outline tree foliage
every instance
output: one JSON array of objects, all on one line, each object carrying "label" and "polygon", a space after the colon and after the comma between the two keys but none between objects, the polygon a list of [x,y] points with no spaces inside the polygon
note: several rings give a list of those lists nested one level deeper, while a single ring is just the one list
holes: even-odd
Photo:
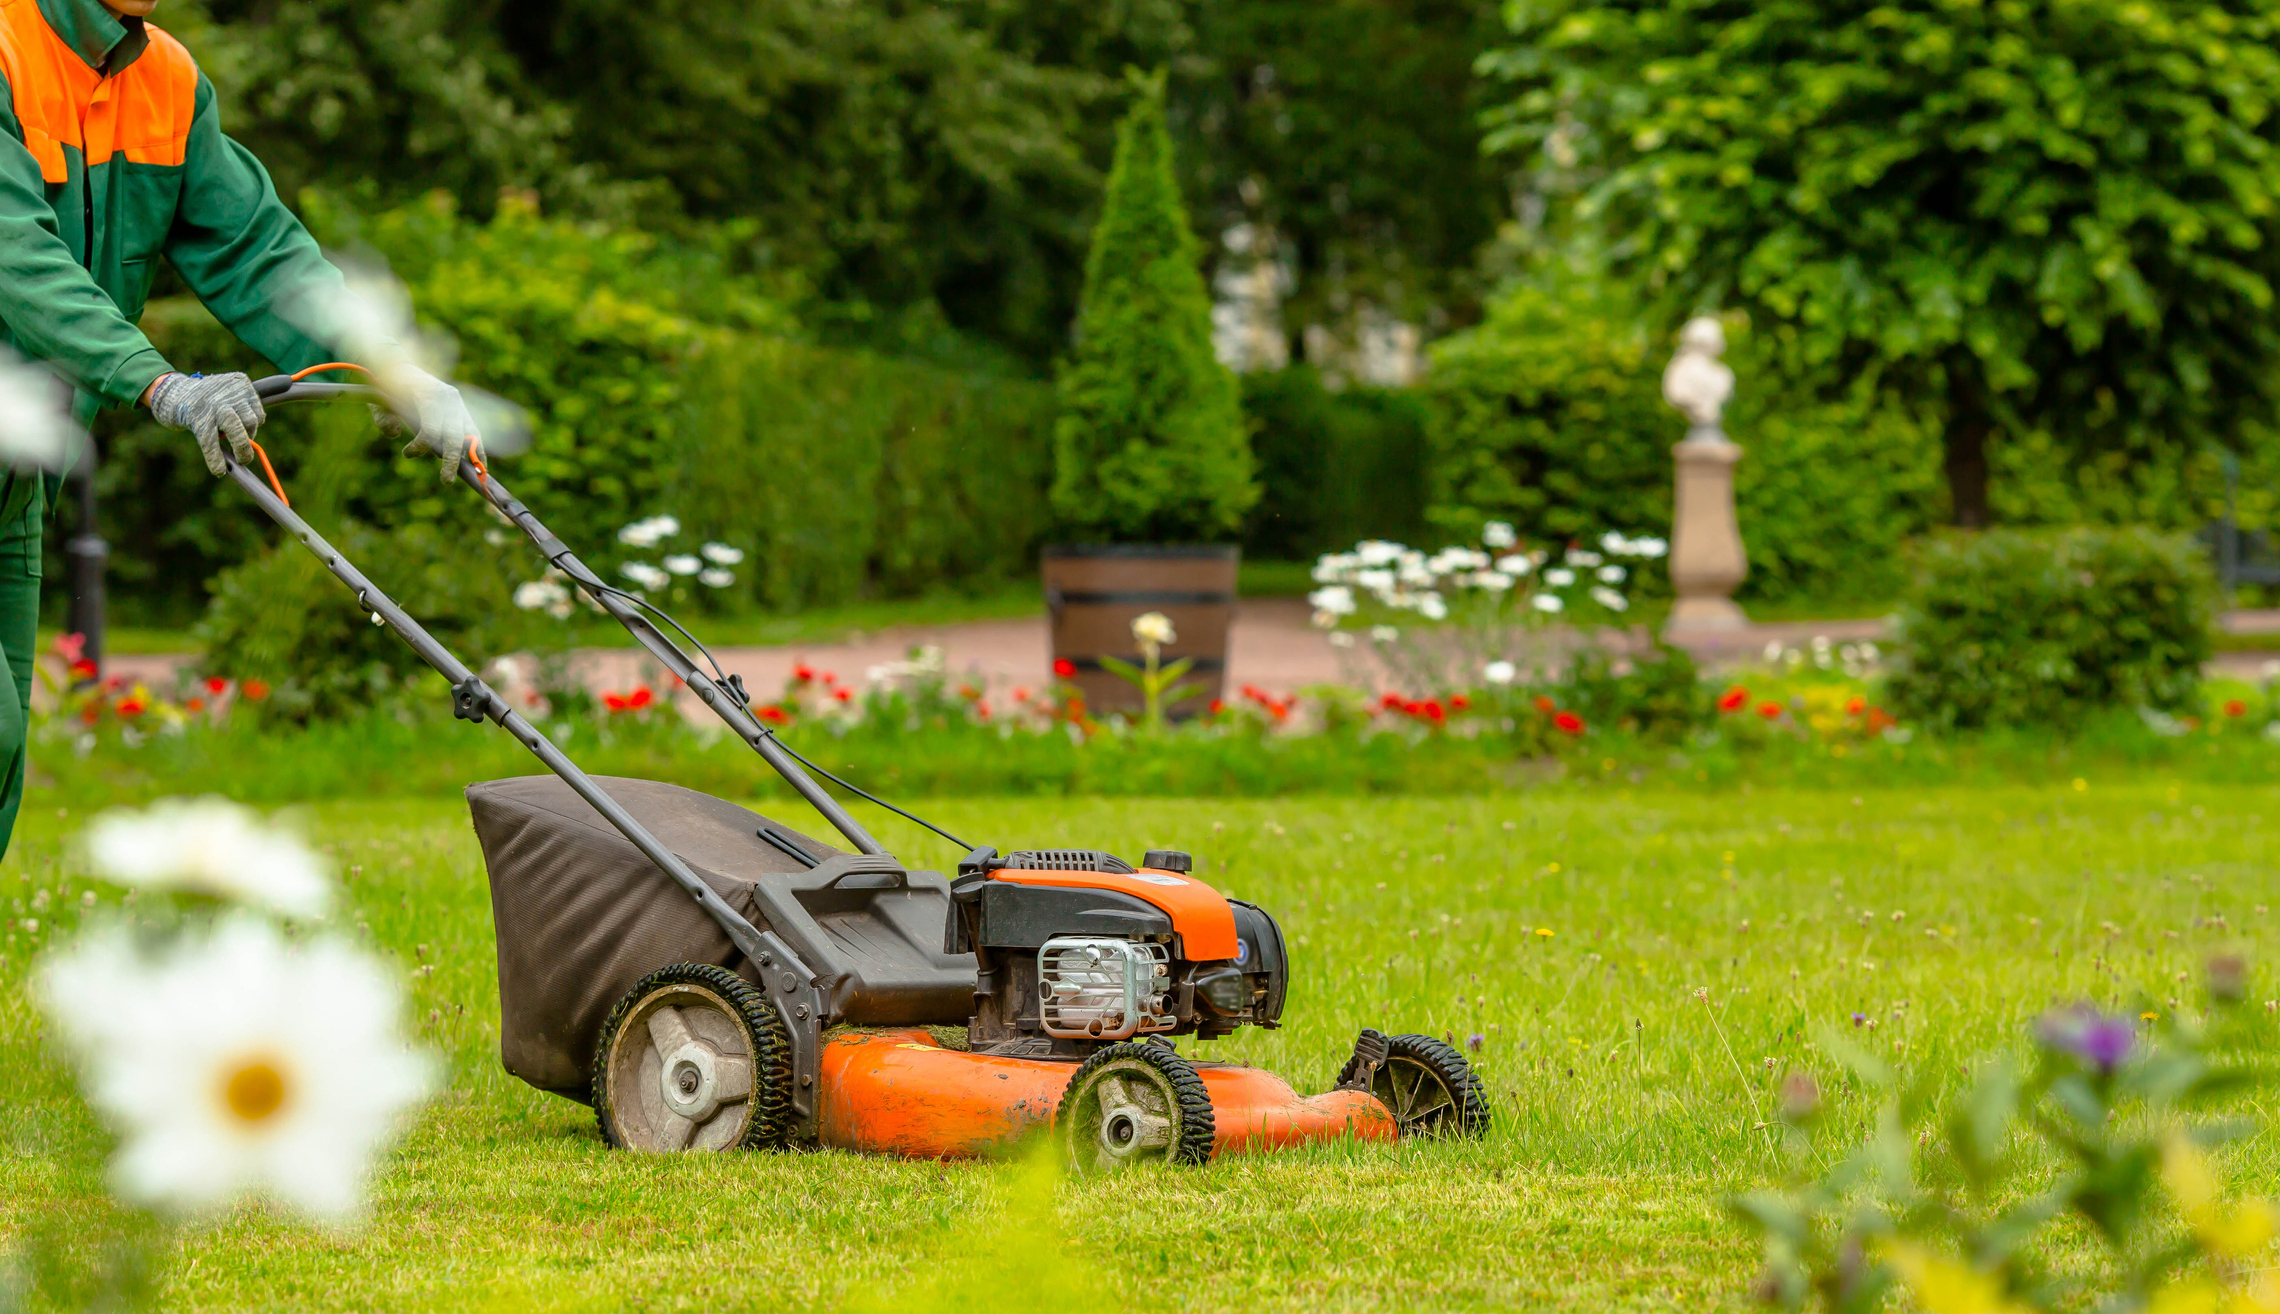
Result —
[{"label": "tree foliage", "polygon": [[1519,0],[1506,10],[1516,42],[1483,60],[1484,70],[1509,85],[1491,141],[1563,179],[1567,214],[1610,240],[1615,271],[1669,323],[1699,308],[1746,309],[1793,380],[1848,389],[1867,377],[1939,403],[1954,518],[1968,525],[1986,520],[1989,443],[2040,442],[2066,463],[2162,464],[2212,442],[2248,447],[2269,438],[2280,350],[2271,309],[2280,253],[2279,10],[2266,0],[1785,0],[1756,5],[1735,0]]},{"label": "tree foliage", "polygon": [[1213,354],[1209,301],[1174,170],[1173,147],[1165,124],[1162,77],[1145,82],[1120,128],[1116,158],[1086,267],[1086,287],[1075,346],[1058,379],[1063,412],[1056,426],[1053,508],[1070,533],[1099,541],[1185,541],[1229,535],[1258,496],[1236,382]]}]

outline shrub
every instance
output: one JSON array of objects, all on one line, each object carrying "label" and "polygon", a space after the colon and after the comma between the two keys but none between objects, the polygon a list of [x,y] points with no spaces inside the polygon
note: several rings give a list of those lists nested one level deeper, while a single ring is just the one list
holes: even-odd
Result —
[{"label": "shrub", "polygon": [[2202,665],[2211,653],[2212,579],[2200,548],[2185,537],[2144,529],[2074,529],[2058,531],[1996,531],[1935,539],[1922,548],[1919,577],[1902,611],[1888,696],[1901,720],[1941,728],[2048,725],[2070,729],[2095,708],[2133,705],[2172,714],[2193,707]]},{"label": "shrub", "polygon": [[1211,338],[1210,299],[1199,271],[1200,256],[1175,179],[1161,75],[1144,83],[1120,129],[1115,161],[1088,259],[1076,346],[1060,374],[1052,508],[1070,534],[1099,541],[1192,541],[1229,535],[1258,496],[1235,380],[1216,359]]},{"label": "shrub", "polygon": [[[1558,542],[1610,528],[1629,533],[1668,534],[1674,473],[1669,448],[1684,435],[1685,423],[1660,397],[1660,375],[1670,348],[1579,275],[1553,291],[1522,282],[1491,307],[1487,323],[1439,343],[1428,382],[1431,521],[1452,537],[1471,536],[1490,519],[1511,522],[1525,538]],[[1939,448],[1911,409],[1862,380],[1825,395],[1781,376],[1746,323],[1730,318],[1728,360],[1737,374],[1736,395],[1725,416],[1727,431],[1746,451],[1736,473],[1737,511],[1751,566],[1742,597],[1883,603],[1901,590],[1901,543],[1930,525],[1938,504]]]}]

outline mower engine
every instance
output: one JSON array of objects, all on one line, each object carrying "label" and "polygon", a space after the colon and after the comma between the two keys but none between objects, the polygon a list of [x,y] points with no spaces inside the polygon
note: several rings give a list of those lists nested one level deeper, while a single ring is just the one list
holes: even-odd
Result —
[{"label": "mower engine", "polygon": [[1155,1033],[1216,1038],[1244,1025],[1277,1027],[1287,987],[1287,963],[1281,930],[1271,916],[1253,904],[1224,898],[1191,875],[1192,859],[1181,851],[1151,850],[1137,869],[1113,854],[1088,850],[997,851],[977,849],[958,865],[945,950],[976,955],[978,972],[969,1044],[973,1052],[1035,1058],[1081,1058],[1103,1045]]}]

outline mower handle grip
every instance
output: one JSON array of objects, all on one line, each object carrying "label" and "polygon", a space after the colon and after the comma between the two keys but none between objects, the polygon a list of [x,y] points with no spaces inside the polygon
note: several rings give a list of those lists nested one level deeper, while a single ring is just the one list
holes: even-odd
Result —
[{"label": "mower handle grip", "polygon": [[347,397],[382,398],[379,390],[371,385],[304,380],[296,381],[291,375],[279,374],[255,380],[253,384],[256,393],[266,405],[281,402]]}]

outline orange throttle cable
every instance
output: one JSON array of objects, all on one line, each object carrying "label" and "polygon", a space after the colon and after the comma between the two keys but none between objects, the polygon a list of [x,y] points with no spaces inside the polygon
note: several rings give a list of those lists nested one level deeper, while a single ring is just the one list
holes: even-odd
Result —
[{"label": "orange throttle cable", "polygon": [[294,382],[299,382],[314,374],[335,370],[353,370],[370,377],[373,373],[368,367],[350,362],[331,362],[309,366],[288,376]]},{"label": "orange throttle cable", "polygon": [[284,491],[264,448],[258,442],[248,438],[248,443],[258,457],[264,472],[274,492],[283,505],[290,509],[290,499]]}]

